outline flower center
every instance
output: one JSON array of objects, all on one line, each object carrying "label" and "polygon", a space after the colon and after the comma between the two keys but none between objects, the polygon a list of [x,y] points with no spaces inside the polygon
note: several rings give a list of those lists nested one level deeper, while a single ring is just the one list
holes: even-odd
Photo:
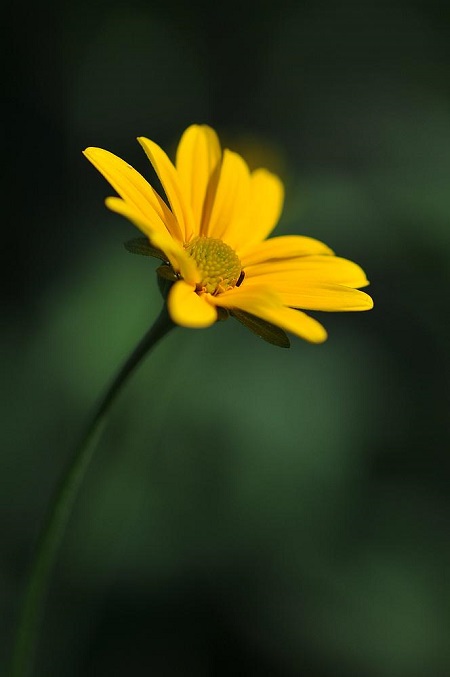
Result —
[{"label": "flower center", "polygon": [[242,265],[237,255],[231,247],[219,239],[200,236],[195,238],[185,246],[186,250],[196,263],[202,278],[198,286],[197,291],[202,291],[214,294],[220,293],[235,286],[241,275]]}]

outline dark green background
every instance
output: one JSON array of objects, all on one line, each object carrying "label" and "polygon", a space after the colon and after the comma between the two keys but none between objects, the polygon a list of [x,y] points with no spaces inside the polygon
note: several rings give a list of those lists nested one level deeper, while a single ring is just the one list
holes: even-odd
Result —
[{"label": "dark green background", "polygon": [[2,447],[0,455],[0,666],[8,660],[14,616],[40,521],[92,407],[118,365],[154,319],[160,306],[152,260],[129,255],[121,244],[138,233],[129,223],[104,209],[103,200],[112,191],[80,153],[91,144],[115,151],[150,178],[149,166],[134,137],[146,135],[172,151],[183,129],[193,122],[213,124],[228,146],[282,174],[288,195],[278,233],[304,233],[322,240],[366,269],[376,309],[368,313],[320,315],[331,336],[321,347],[293,339],[290,352],[269,346],[232,321],[201,331],[177,329],[142,366],[118,401],[79,496],[56,568],[42,628],[37,674],[41,677],[119,676],[445,677],[450,673],[449,327],[448,276],[450,256],[450,11],[447,3],[408,0],[393,2],[241,2],[239,6],[201,2],[81,2],[7,6],[4,179],[2,387]]}]

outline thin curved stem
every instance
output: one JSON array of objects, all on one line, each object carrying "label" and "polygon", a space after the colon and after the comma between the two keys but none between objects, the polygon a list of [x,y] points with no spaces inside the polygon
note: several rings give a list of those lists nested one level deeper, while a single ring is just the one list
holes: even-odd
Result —
[{"label": "thin curved stem", "polygon": [[163,309],[153,325],[145,335],[125,362],[96,408],[82,438],[66,471],[63,476],[49,509],[39,537],[18,619],[10,672],[11,677],[25,677],[31,674],[37,641],[38,624],[42,616],[43,608],[52,568],[59,548],[72,507],[95,448],[95,442],[98,438],[107,414],[122,387],[139,363],[168,332],[174,325],[168,315],[166,305]]}]

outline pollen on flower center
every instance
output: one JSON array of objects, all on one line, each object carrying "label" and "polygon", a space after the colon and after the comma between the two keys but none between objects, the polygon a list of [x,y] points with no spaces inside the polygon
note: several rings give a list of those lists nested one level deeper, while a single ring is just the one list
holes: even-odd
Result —
[{"label": "pollen on flower center", "polygon": [[235,286],[239,279],[242,271],[242,266],[238,256],[231,247],[219,239],[202,236],[199,236],[190,241],[184,248],[195,261],[201,275],[201,280],[197,290],[205,291],[212,294],[223,292]]}]

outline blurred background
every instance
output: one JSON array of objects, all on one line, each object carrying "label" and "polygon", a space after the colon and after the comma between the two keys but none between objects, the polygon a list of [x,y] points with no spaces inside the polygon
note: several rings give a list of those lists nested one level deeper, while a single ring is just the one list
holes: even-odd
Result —
[{"label": "blurred background", "polygon": [[277,234],[304,234],[323,240],[340,255],[358,261],[367,272],[376,306],[370,313],[316,314],[329,331],[329,341],[317,347],[293,338],[290,351],[269,346],[232,320],[203,331],[176,329],[137,371],[115,406],[80,493],[58,559],[42,625],[36,675],[42,677],[266,675],[277,677],[447,677],[450,673],[450,506],[448,278],[450,251],[450,4],[430,0],[241,2],[239,7],[200,0],[67,2],[7,5],[4,145],[6,150],[3,231],[2,429],[5,434],[0,454],[0,674],[9,656],[15,614],[41,520],[91,410],[116,369],[155,318],[161,305],[153,260],[128,254],[122,243],[139,234],[131,224],[104,209],[103,199],[114,192],[80,153],[91,144],[113,151],[150,178],[149,165],[135,138],[144,134],[173,152],[182,131],[192,122],[212,124],[227,146],[244,154],[252,167],[263,165],[283,176],[288,197]]}]

